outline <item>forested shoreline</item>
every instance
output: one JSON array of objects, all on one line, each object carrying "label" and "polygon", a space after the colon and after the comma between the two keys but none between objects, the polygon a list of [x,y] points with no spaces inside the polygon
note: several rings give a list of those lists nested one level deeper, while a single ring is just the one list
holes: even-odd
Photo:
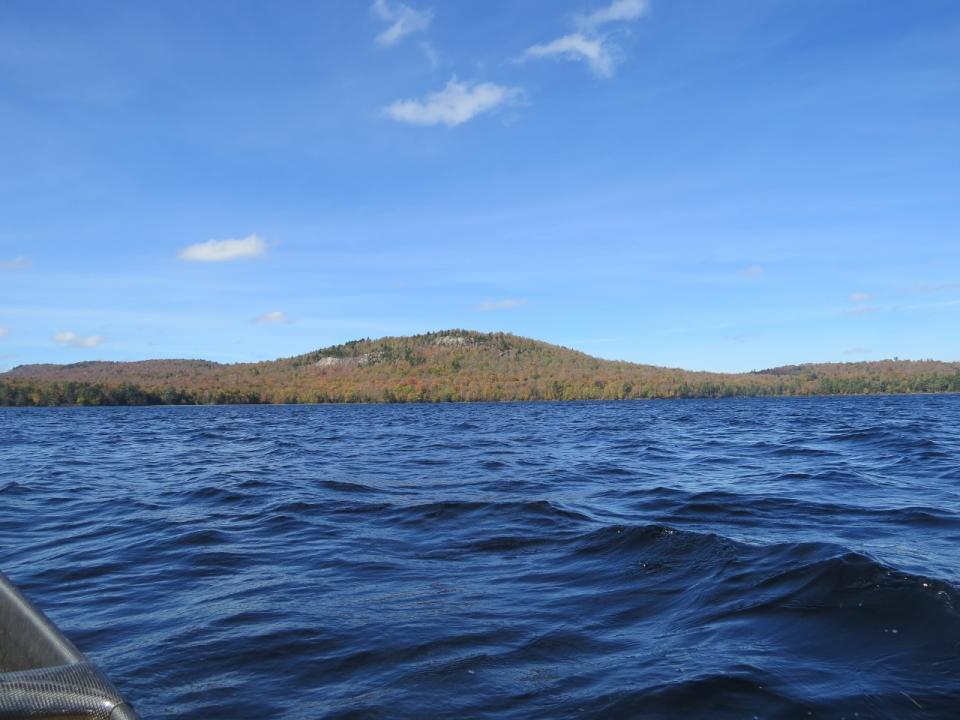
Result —
[{"label": "forested shoreline", "polygon": [[228,365],[196,360],[156,360],[136,362],[86,362],[69,365],[25,365],[0,375],[0,406],[190,405],[201,404],[355,403],[596,400],[888,394],[960,392],[960,363],[890,360],[871,362],[797,365],[739,374],[697,372],[598,359],[577,351],[509,334],[454,330],[409,337],[354,341],[290,358],[266,362]]}]

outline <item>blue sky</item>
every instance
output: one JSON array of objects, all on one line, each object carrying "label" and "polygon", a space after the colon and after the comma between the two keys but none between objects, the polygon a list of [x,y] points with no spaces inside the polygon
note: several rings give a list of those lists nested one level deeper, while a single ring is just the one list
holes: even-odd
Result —
[{"label": "blue sky", "polygon": [[22,363],[191,356],[233,362],[292,355],[345,340],[459,327],[515,332],[612,358],[697,369],[738,371],[806,361],[845,361],[891,357],[960,360],[960,9],[956,2],[669,0],[395,2],[67,2],[7,0],[0,5],[0,370]]}]

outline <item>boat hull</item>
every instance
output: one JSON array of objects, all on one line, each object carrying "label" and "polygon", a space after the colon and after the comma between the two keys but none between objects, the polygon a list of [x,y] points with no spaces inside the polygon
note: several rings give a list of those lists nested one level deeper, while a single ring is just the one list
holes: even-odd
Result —
[{"label": "boat hull", "polygon": [[4,574],[0,573],[0,720],[41,719],[74,720],[138,720],[138,716],[116,689],[54,625],[20,593]]}]

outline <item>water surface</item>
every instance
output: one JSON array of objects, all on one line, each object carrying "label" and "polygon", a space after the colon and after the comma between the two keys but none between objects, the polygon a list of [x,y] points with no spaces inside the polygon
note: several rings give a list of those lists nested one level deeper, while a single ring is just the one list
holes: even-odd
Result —
[{"label": "water surface", "polygon": [[956,718],[960,697],[960,396],[451,405],[2,409],[0,415],[0,566],[113,680],[147,718],[658,717],[753,718]]}]

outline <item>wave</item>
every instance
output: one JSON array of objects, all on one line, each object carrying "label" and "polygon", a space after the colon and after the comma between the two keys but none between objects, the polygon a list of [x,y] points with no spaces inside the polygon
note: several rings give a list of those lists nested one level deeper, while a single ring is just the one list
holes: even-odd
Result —
[{"label": "wave", "polygon": [[155,409],[129,408],[7,414],[9,432],[0,444],[0,565],[140,705],[144,717],[260,717],[735,718],[951,718],[960,706],[960,506],[954,480],[960,478],[960,404],[953,398],[639,402],[554,405]]}]

